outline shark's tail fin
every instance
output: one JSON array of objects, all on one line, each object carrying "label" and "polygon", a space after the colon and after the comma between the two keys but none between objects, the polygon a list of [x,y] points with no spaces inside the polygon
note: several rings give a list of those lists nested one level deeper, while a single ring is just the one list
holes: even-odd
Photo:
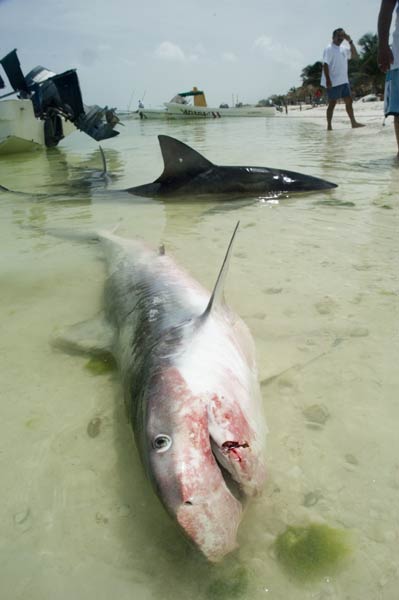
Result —
[{"label": "shark's tail fin", "polygon": [[56,238],[75,241],[90,242],[98,242],[101,238],[101,232],[94,230],[88,230],[82,231],[71,229],[59,227],[54,228],[50,227],[40,227],[32,225],[27,226],[22,226],[23,229],[27,229],[35,231],[40,234],[45,235],[49,235]]},{"label": "shark's tail fin", "polygon": [[[28,196],[32,197],[33,194],[29,192],[20,191],[18,190],[14,190],[0,184],[0,192],[15,194],[22,196]],[[36,194],[35,192],[34,196],[37,197],[47,196],[47,194]]]},{"label": "shark's tail fin", "polygon": [[83,242],[98,242],[110,235],[115,235],[121,224],[121,220],[111,227],[103,228],[96,230],[81,230],[59,227],[40,227],[32,225],[22,227],[25,229],[29,229],[45,235],[49,235],[61,239]]},{"label": "shark's tail fin", "polygon": [[101,145],[99,145],[99,147],[102,159],[103,169],[101,176],[106,177],[108,176],[107,166],[105,154],[103,149]]}]

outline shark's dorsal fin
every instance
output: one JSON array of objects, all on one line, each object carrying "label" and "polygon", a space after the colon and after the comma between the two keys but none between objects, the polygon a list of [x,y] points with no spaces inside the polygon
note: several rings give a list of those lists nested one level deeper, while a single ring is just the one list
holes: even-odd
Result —
[{"label": "shark's dorsal fin", "polygon": [[203,322],[215,307],[220,306],[224,304],[224,284],[226,277],[227,273],[234,240],[240,222],[238,221],[235,228],[233,233],[228,247],[226,253],[224,260],[216,281],[213,291],[208,304],[203,314],[201,315],[200,320]]},{"label": "shark's dorsal fin", "polygon": [[158,137],[164,162],[164,170],[160,177],[155,182],[163,182],[187,176],[192,176],[208,170],[214,166],[212,163],[192,148],[176,139],[165,135],[159,135]]}]

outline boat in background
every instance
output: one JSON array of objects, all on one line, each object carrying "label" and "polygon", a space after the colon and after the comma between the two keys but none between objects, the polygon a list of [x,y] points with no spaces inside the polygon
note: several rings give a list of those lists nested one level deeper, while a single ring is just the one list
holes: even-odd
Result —
[{"label": "boat in background", "polygon": [[[218,108],[208,108],[204,92],[194,87],[191,91],[179,93],[169,102],[164,103],[164,108],[154,109],[139,108],[138,112],[141,119],[181,119],[204,118],[214,119],[224,117],[268,117],[276,115],[276,110],[274,106],[264,106],[238,105],[234,107],[229,107],[225,103]],[[193,97],[193,105],[187,101],[187,97]]]},{"label": "boat in background", "polygon": [[[119,121],[114,109],[102,108],[96,105],[87,106],[83,102],[76,70],[72,69],[58,75],[42,66],[37,66],[24,77],[15,49],[0,60],[2,66],[8,78],[13,91],[0,97],[0,154],[6,154],[56,146],[65,136],[79,129],[97,141],[113,137],[120,133],[113,128]],[[0,76],[0,89],[6,87],[3,80]],[[9,98],[16,94],[17,98]]]}]

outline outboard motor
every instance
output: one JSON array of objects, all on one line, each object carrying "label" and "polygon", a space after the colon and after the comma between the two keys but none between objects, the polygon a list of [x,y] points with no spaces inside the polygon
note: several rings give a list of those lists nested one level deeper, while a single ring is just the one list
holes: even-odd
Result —
[{"label": "outboard motor", "polygon": [[115,136],[120,133],[113,128],[119,121],[114,109],[102,108],[96,105],[84,106],[78,78],[75,69],[70,70],[58,75],[43,66],[37,66],[24,77],[15,49],[0,61],[15,92],[19,93],[19,97],[31,99],[36,117],[44,120],[45,138],[46,146],[51,147],[56,146],[63,137],[63,122],[62,117],[73,122],[75,126],[97,141]]}]

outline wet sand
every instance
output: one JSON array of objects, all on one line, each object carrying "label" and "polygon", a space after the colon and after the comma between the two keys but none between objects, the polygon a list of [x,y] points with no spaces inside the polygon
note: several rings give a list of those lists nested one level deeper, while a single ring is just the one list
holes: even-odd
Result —
[{"label": "wet sand", "polygon": [[[92,173],[102,165],[96,144],[78,134],[64,141],[57,151],[0,161],[0,184],[29,192],[27,196],[0,195],[0,254],[1,402],[0,468],[2,484],[0,562],[2,595],[8,600],[118,599],[185,599],[214,600],[216,588],[220,598],[295,600],[325,599],[390,600],[396,598],[399,574],[397,565],[399,464],[398,459],[398,271],[399,180],[392,123],[383,128],[377,105],[355,106],[355,116],[368,126],[354,132],[338,106],[334,132],[324,131],[324,108],[296,111],[267,120],[243,119],[204,123],[155,123],[127,122],[123,135],[104,144],[114,178],[106,191]],[[267,462],[269,475],[264,494],[250,505],[239,532],[240,549],[217,568],[208,566],[186,544],[167,517],[143,475],[124,410],[117,374],[92,375],[85,358],[66,355],[49,344],[56,329],[91,317],[100,309],[105,269],[96,247],[51,237],[29,228],[33,225],[90,229],[121,223],[121,235],[140,237],[155,246],[164,243],[167,252],[211,290],[231,232],[238,218],[241,222],[227,280],[226,298],[251,329],[256,345],[265,411],[269,429]],[[141,202],[116,191],[156,179],[163,169],[156,136],[159,132],[178,137],[218,164],[262,165],[300,171],[339,183],[337,190],[280,198],[219,202],[187,199],[182,203]],[[353,553],[340,570],[308,584],[290,579],[276,560],[272,542],[288,526],[315,522],[345,529],[352,538]],[[34,189],[51,194],[45,200],[33,196]],[[232,593],[227,583],[241,579]]]}]

